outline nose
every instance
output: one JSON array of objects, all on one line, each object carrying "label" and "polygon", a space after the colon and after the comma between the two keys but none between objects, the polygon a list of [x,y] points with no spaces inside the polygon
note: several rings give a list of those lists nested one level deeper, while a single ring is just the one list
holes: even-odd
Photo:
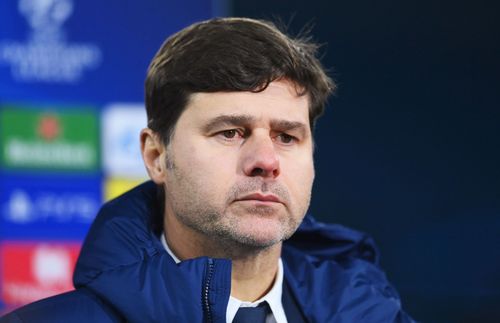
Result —
[{"label": "nose", "polygon": [[280,172],[280,167],[279,158],[272,140],[268,135],[251,138],[247,141],[242,154],[243,171],[246,176],[254,177],[259,176],[267,178],[275,178],[279,176]]}]

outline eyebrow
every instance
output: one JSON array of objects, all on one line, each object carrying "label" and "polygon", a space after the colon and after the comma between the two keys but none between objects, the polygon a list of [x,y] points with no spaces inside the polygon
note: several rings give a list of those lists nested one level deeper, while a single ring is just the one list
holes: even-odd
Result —
[{"label": "eyebrow", "polygon": [[[258,120],[253,116],[241,114],[233,114],[229,115],[222,115],[215,117],[208,122],[203,127],[204,132],[211,132],[215,130],[224,126],[236,126],[247,127],[253,123],[254,123]],[[276,130],[283,131],[299,131],[301,136],[305,137],[307,133],[307,125],[301,122],[282,119],[272,119],[270,122],[271,128]]]},{"label": "eyebrow", "polygon": [[212,119],[202,127],[205,132],[210,132],[221,127],[226,126],[247,126],[252,123],[255,122],[255,118],[251,116],[247,115],[221,115]]},{"label": "eyebrow", "polygon": [[307,131],[307,125],[301,122],[285,120],[280,119],[278,120],[271,120],[271,128],[273,129],[277,129],[284,132],[291,131],[298,131],[302,137],[306,137]]}]

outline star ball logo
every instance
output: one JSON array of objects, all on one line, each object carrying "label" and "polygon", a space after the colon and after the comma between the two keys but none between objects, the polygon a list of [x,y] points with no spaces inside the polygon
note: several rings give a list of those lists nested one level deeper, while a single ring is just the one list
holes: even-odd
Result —
[{"label": "star ball logo", "polygon": [[70,17],[73,12],[73,3],[69,0],[20,0],[18,4],[19,11],[26,19],[32,30],[32,39],[42,41],[51,41],[62,38],[63,34],[62,26],[66,20]]},{"label": "star ball logo", "polygon": [[51,141],[58,137],[61,131],[61,125],[59,120],[56,115],[43,115],[40,119],[37,129],[40,137],[47,141]]},{"label": "star ball logo", "polygon": [[5,41],[0,44],[0,64],[6,64],[10,66],[12,78],[19,82],[60,83],[73,84],[82,80],[86,71],[100,66],[102,59],[102,54],[100,48],[94,44],[88,43],[76,43],[67,41],[67,32],[64,28],[64,23],[70,18],[74,11],[74,5],[72,0],[18,0],[18,13],[23,17],[30,28],[30,32],[26,41]]}]

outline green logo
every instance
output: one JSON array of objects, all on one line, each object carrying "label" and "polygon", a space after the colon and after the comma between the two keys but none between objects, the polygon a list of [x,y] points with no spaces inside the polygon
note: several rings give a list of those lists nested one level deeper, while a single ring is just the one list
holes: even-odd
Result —
[{"label": "green logo", "polygon": [[98,120],[94,109],[90,108],[57,107],[34,107],[6,105],[0,107],[0,127],[1,163],[4,168],[17,169],[84,170],[95,170],[99,166],[98,129]]}]

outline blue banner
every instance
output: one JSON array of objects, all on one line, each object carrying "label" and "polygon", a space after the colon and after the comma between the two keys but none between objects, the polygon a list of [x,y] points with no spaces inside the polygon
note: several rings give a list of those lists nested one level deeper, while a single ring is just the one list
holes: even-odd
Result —
[{"label": "blue banner", "polygon": [[147,67],[153,55],[167,36],[196,21],[207,19],[218,13],[213,11],[222,9],[211,1],[201,0],[189,0],[176,2],[155,0],[135,1],[112,0],[94,1],[59,0],[16,0],[18,1],[0,1],[0,85],[0,100],[48,100],[71,101],[83,99],[87,102],[98,103],[113,101],[142,101],[143,93],[143,83]]},{"label": "blue banner", "polygon": [[[149,63],[167,37],[194,22],[225,15],[227,8],[226,0],[189,0],[179,1],[149,0],[134,1],[118,0],[0,0],[0,137],[0,251],[11,252],[10,258],[0,259],[0,292],[0,312],[61,291],[41,289],[31,281],[31,288],[35,293],[19,299],[21,288],[4,289],[6,284],[23,286],[31,279],[8,276],[6,270],[15,274],[30,266],[28,262],[17,261],[17,247],[26,244],[43,245],[47,242],[58,244],[69,241],[79,246],[103,202],[104,197],[111,199],[147,177],[139,152],[139,131],[147,125],[143,103],[144,81]],[[65,266],[51,265],[51,272],[69,272]]]},{"label": "blue banner", "polygon": [[5,239],[46,239],[50,240],[61,239],[79,240],[83,239],[90,225],[98,211],[102,202],[102,184],[99,176],[53,175],[23,176],[17,175],[7,176],[3,175],[0,187],[0,238]]}]

